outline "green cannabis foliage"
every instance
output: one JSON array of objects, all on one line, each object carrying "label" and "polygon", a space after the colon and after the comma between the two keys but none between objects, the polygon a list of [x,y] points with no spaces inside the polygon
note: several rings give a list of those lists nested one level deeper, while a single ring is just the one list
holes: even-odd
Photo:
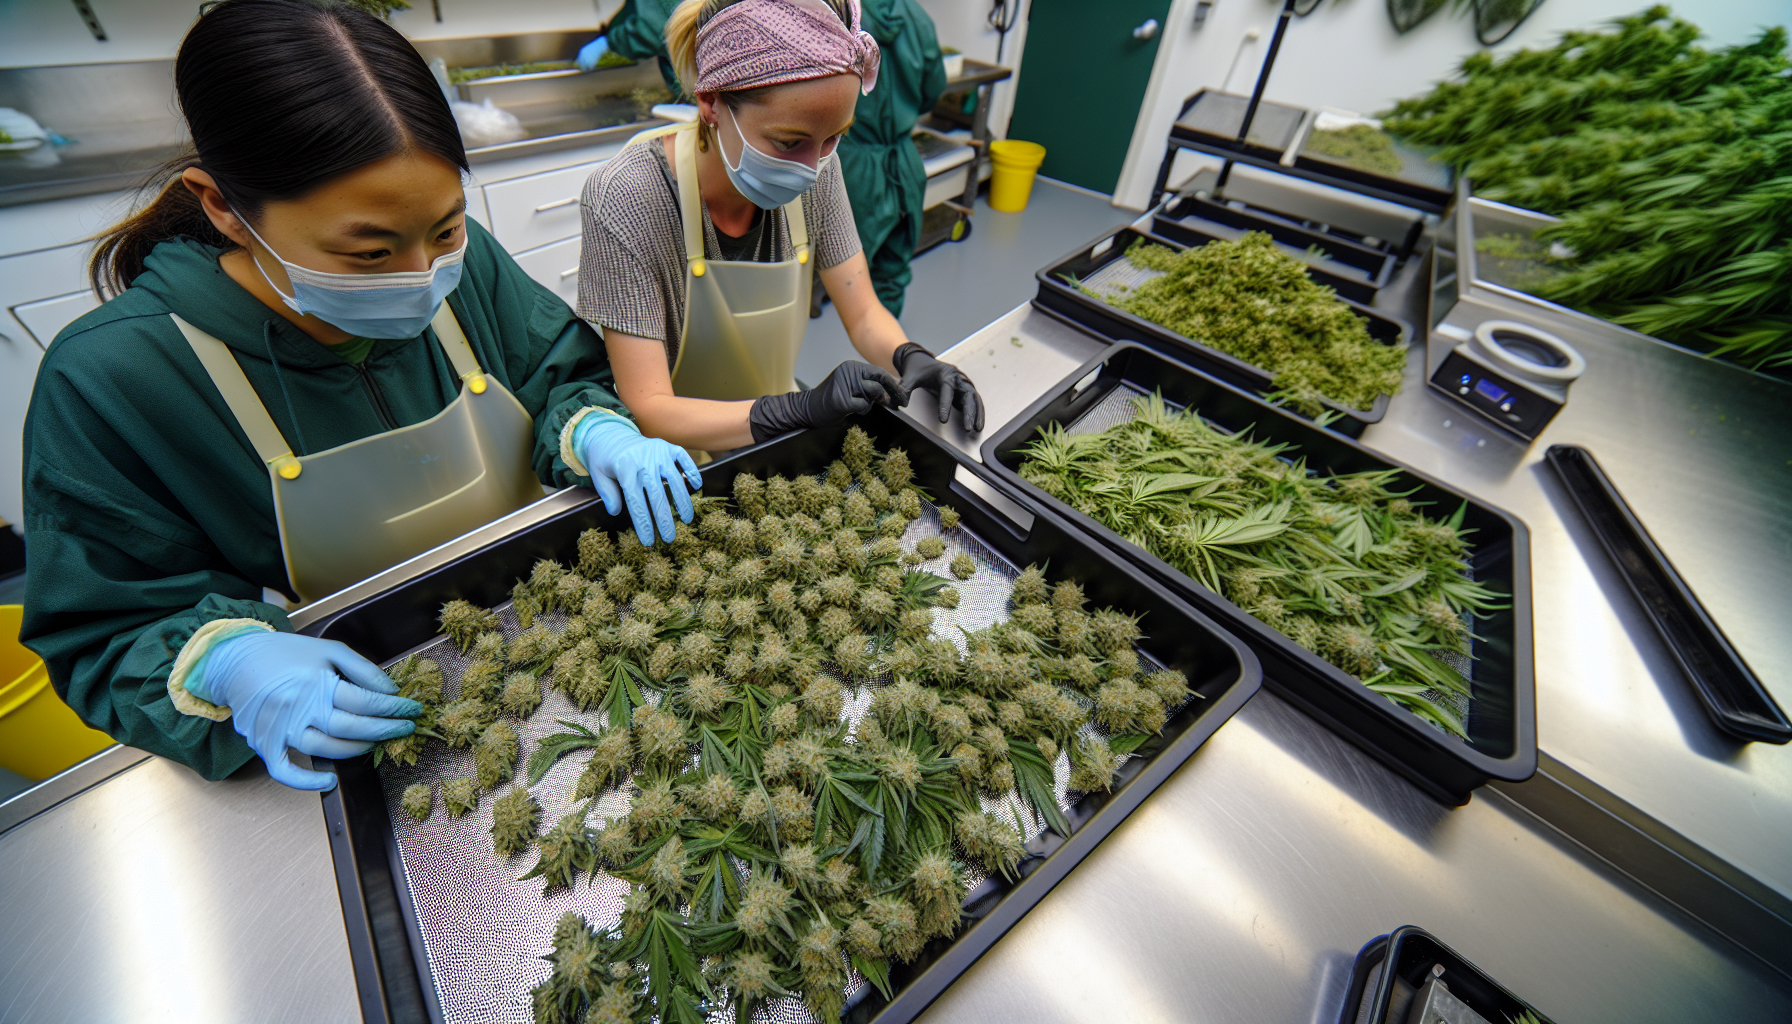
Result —
[{"label": "green cannabis foliage", "polygon": [[1142,269],[1163,271],[1163,275],[1127,292],[1096,298],[1259,368],[1270,374],[1274,388],[1294,409],[1313,417],[1325,412],[1324,398],[1358,410],[1371,407],[1379,395],[1399,392],[1407,356],[1403,347],[1380,344],[1369,335],[1364,321],[1328,287],[1317,284],[1306,273],[1305,264],[1280,250],[1267,233],[1249,232],[1236,240],[1211,242],[1179,252],[1138,240],[1125,257]]},{"label": "green cannabis foliage", "polygon": [[1335,129],[1314,129],[1309,136],[1301,152],[1323,157],[1332,162],[1388,177],[1398,176],[1404,170],[1404,162],[1394,149],[1393,141],[1385,132],[1370,125],[1358,123]]},{"label": "green cannabis foliage", "polygon": [[[768,998],[799,997],[825,1022],[839,1019],[850,965],[888,996],[892,965],[915,959],[930,940],[956,935],[969,869],[1013,875],[1025,856],[1021,819],[1071,832],[1054,792],[1054,766],[1064,754],[1076,792],[1108,790],[1118,765],[1194,695],[1182,673],[1141,665],[1138,622],[1114,610],[1090,608],[1079,585],[1030,567],[1015,582],[1010,620],[963,636],[964,647],[933,636],[933,608],[956,606],[958,592],[913,565],[946,554],[937,537],[906,552],[900,538],[924,509],[906,452],[882,452],[856,427],[823,477],[736,477],[731,499],[697,498],[699,517],[671,543],[644,549],[632,533],[585,532],[572,565],[542,561],[512,591],[533,621],[506,649],[480,652],[567,696],[581,712],[520,754],[505,716],[526,717],[540,701],[513,701],[514,674],[495,698],[460,695],[437,715],[471,704],[450,739],[472,745],[479,777],[444,784],[451,816],[469,811],[490,778],[516,780],[493,804],[493,845],[501,857],[540,851],[527,875],[552,892],[604,871],[632,884],[619,923],[603,929],[574,914],[560,918],[552,937],[551,974],[531,995],[540,1024],[622,1021],[700,1022],[725,1011],[744,1023]],[[569,810],[545,831],[530,791],[561,758],[585,758]],[[589,808],[611,787],[627,787],[630,809],[620,818],[588,823]],[[874,683],[869,710],[855,722],[845,716],[848,694]],[[443,609],[443,627],[474,620],[454,603]]]},{"label": "green cannabis foliage", "polygon": [[1449,520],[1433,519],[1391,489],[1397,470],[1326,476],[1310,475],[1291,448],[1218,432],[1192,411],[1174,412],[1156,395],[1137,400],[1136,418],[1102,432],[1074,436],[1050,427],[1029,447],[1020,471],[1025,479],[1167,562],[1414,714],[1456,736],[1467,736],[1457,713],[1432,695],[1469,696],[1467,682],[1439,654],[1469,656],[1471,637],[1463,613],[1494,609],[1499,596],[1468,578],[1462,506]]},{"label": "green cannabis foliage", "polygon": [[1695,44],[1700,29],[1657,5],[1601,31],[1567,31],[1553,48],[1467,57],[1457,78],[1399,104],[1383,119],[1388,132],[1441,150],[1438,157],[1467,173],[1481,196],[1562,217],[1538,236],[1573,253],[1561,272],[1535,283],[1536,294],[1756,369],[1785,373],[1792,364],[1792,129],[1792,85],[1786,28],[1769,28],[1749,44],[1708,50]]}]

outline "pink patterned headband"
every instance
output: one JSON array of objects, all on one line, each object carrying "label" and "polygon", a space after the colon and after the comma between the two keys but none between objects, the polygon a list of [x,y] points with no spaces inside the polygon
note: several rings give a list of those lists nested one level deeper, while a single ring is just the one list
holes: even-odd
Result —
[{"label": "pink patterned headband", "polygon": [[851,18],[849,28],[823,0],[742,0],[720,11],[698,31],[696,45],[697,80],[695,92],[735,91],[847,73],[859,75],[864,93],[871,93],[876,83],[880,59],[879,47],[871,35],[860,28],[860,0],[848,0]]}]

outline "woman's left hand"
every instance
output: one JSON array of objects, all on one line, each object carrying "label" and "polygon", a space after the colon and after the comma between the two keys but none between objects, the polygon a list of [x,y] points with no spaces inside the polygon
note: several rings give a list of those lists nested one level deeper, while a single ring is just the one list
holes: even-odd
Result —
[{"label": "woman's left hand", "polygon": [[655,529],[666,542],[675,539],[676,527],[666,493],[670,491],[681,521],[691,523],[695,511],[688,493],[701,489],[702,478],[692,457],[682,448],[661,439],[645,438],[633,423],[621,417],[592,412],[576,425],[571,445],[588,472],[593,485],[611,516],[620,513],[625,503],[642,546],[651,547],[655,542]]},{"label": "woman's left hand", "polygon": [[891,358],[901,375],[901,383],[905,390],[928,389],[937,394],[939,423],[948,423],[954,403],[958,407],[961,425],[970,433],[980,433],[985,425],[983,404],[975,386],[965,374],[954,365],[939,361],[917,344],[909,342],[899,347]]}]

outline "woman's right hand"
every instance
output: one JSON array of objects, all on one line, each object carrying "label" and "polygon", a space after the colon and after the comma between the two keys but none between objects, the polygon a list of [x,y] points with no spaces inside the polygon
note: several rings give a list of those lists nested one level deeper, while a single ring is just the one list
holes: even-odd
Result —
[{"label": "woman's right hand", "polygon": [[676,537],[676,527],[666,493],[670,491],[681,521],[690,523],[695,513],[689,494],[702,488],[702,478],[693,459],[683,448],[660,439],[646,438],[632,422],[620,416],[591,411],[575,426],[572,447],[588,471],[591,482],[611,516],[619,514],[625,504],[642,546],[651,547],[655,542],[655,531],[668,542]]},{"label": "woman's right hand", "polygon": [[185,684],[192,695],[230,709],[232,724],[265,763],[272,778],[294,789],[324,791],[335,787],[336,775],[299,768],[290,761],[289,750],[338,760],[364,753],[375,743],[408,735],[423,707],[415,701],[397,695],[397,688],[382,670],[344,644],[303,635],[257,629],[215,642]]},{"label": "woman's right hand", "polygon": [[754,442],[758,443],[788,432],[835,423],[851,415],[861,414],[878,404],[900,409],[908,403],[909,393],[895,376],[868,363],[849,359],[843,362],[818,385],[808,390],[761,397],[750,407],[749,422]]}]

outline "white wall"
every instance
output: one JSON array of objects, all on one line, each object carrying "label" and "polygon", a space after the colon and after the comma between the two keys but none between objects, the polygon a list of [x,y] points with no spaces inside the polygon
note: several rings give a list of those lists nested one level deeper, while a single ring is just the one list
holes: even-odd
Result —
[{"label": "white wall", "polygon": [[[956,47],[970,59],[997,64],[997,46],[1001,35],[988,25],[990,0],[918,0],[934,21],[938,37],[942,45]],[[1012,0],[1020,9],[1002,47],[1001,64],[1014,70],[1014,77],[995,86],[990,121],[993,133],[997,138],[1005,136],[1013,105],[1024,45],[1030,0]]]},{"label": "white wall", "polygon": [[[1466,55],[1479,50],[1469,18],[1452,16],[1448,7],[1405,37],[1393,31],[1382,0],[1328,0],[1310,16],[1292,21],[1265,93],[1267,99],[1305,107],[1327,106],[1372,114],[1447,77]],[[1273,32],[1282,0],[1215,0],[1202,27],[1193,24],[1194,0],[1174,0],[1146,98],[1115,194],[1115,204],[1139,210],[1147,203],[1169,130],[1185,97],[1204,87],[1249,93]],[[1673,10],[1706,30],[1708,46],[1745,42],[1766,25],[1792,23],[1792,0],[1681,0]],[[1564,29],[1589,27],[1645,9],[1648,0],[1547,0],[1529,20],[1494,52],[1551,44]],[[1253,28],[1261,34],[1254,42],[1245,38]]]},{"label": "white wall", "polygon": [[[56,65],[171,58],[199,10],[200,0],[91,0],[92,9],[109,37],[104,43],[94,39],[69,0],[0,0],[0,67]],[[393,14],[392,24],[412,39],[426,39],[590,28],[604,23],[623,0],[440,0],[444,22],[435,23],[430,0],[411,0],[414,9]]]}]

